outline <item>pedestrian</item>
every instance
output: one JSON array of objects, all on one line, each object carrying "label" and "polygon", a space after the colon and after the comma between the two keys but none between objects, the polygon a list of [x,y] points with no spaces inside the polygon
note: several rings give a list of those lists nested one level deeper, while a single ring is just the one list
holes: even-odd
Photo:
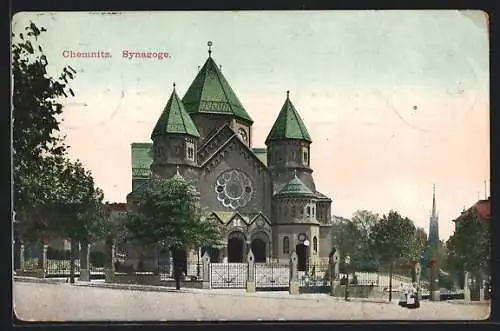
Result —
[{"label": "pedestrian", "polygon": [[402,282],[400,285],[400,296],[398,304],[399,305],[403,307],[406,307],[407,301],[407,293],[408,293],[407,289]]},{"label": "pedestrian", "polygon": [[408,290],[406,305],[407,308],[412,309],[419,308],[419,303],[417,290],[416,286],[417,287],[415,283],[414,283],[412,284],[411,284],[409,289]]}]

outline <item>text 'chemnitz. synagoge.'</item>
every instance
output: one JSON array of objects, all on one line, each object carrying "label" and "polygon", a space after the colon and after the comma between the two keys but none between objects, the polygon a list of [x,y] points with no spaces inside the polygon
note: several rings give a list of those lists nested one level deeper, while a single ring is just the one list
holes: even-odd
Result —
[{"label": "text 'chemnitz. synagoge.'", "polygon": [[307,253],[309,261],[327,259],[331,246],[329,235],[331,224],[331,199],[317,191],[310,166],[311,138],[302,120],[287,94],[280,112],[265,142],[267,148],[253,148],[252,143],[252,120],[212,57],[209,49],[209,56],[181,100],[178,96],[175,87],[151,134],[152,143],[132,143],[132,192],[126,197],[129,208],[140,195],[141,188],[147,187],[150,177],[170,178],[178,176],[193,182],[199,194],[200,205],[209,209],[222,226],[225,244],[217,249],[210,249],[213,262],[223,262],[227,256],[228,262],[244,262],[247,251],[250,246],[257,262],[265,262],[275,258],[287,262],[292,249],[297,251],[300,265],[305,263]]}]

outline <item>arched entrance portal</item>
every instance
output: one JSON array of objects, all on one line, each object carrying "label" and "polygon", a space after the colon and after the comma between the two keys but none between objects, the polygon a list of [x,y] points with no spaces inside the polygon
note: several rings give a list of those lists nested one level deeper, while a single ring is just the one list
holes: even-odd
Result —
[{"label": "arched entrance portal", "polygon": [[243,262],[243,259],[245,251],[245,243],[246,239],[244,234],[240,232],[232,232],[228,237],[228,243],[227,247],[228,255],[228,262]]},{"label": "arched entrance portal", "polygon": [[255,262],[258,263],[266,262],[266,245],[265,241],[259,238],[257,238],[252,240],[251,247],[253,254],[254,254]]},{"label": "arched entrance portal", "polygon": [[298,271],[306,271],[307,255],[307,247],[302,243],[296,245],[296,252],[298,260],[298,264],[297,265]]}]

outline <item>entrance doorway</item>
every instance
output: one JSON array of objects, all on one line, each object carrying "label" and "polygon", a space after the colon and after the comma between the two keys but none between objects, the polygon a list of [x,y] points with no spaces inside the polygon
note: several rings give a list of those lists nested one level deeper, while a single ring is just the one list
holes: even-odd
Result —
[{"label": "entrance doorway", "polygon": [[251,247],[255,260],[256,263],[265,263],[266,261],[266,245],[265,241],[259,238],[257,238],[252,240]]},{"label": "entrance doorway", "polygon": [[228,262],[243,262],[244,248],[244,239],[243,239],[239,237],[233,237],[228,239]]},{"label": "entrance doorway", "polygon": [[307,263],[307,247],[302,243],[296,245],[296,252],[298,260],[298,266],[297,264],[298,270],[299,271],[306,271]]}]

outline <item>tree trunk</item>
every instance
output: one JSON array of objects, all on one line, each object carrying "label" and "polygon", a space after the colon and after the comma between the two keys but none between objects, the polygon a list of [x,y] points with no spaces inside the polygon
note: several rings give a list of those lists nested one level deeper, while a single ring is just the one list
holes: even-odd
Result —
[{"label": "tree trunk", "polygon": [[389,268],[389,302],[393,301],[392,300],[392,280],[393,266],[393,262],[391,261]]},{"label": "tree trunk", "polygon": [[[42,239],[38,242],[40,243],[40,248],[38,254],[37,268],[40,269],[44,269],[44,249],[45,241],[46,240]],[[30,257],[31,259],[31,256]]]},{"label": "tree trunk", "polygon": [[180,290],[180,279],[181,273],[178,256],[178,251],[175,246],[172,249],[173,256],[174,272],[174,276],[176,284],[176,290]]},{"label": "tree trunk", "polygon": [[77,252],[76,245],[77,247],[77,243],[75,240],[71,240],[70,257],[70,283],[73,284],[75,283],[75,262],[76,258],[75,256]]}]

